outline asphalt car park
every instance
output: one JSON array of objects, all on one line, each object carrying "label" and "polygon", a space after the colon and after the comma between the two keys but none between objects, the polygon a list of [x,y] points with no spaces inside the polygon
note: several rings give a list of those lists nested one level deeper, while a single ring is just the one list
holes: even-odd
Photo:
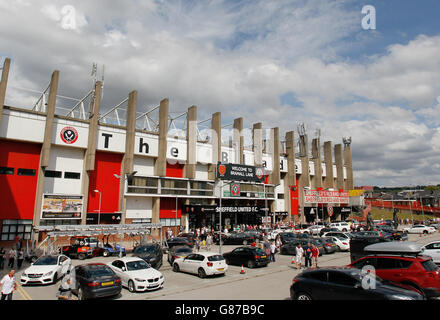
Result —
[{"label": "asphalt car park", "polygon": [[[173,272],[172,267],[167,261],[166,252],[163,256],[163,263],[159,271],[164,275],[164,283],[163,288],[146,292],[129,292],[128,288],[123,288],[120,295],[110,299],[133,300],[158,299],[181,299],[185,300],[202,299],[272,299],[290,299],[290,293],[289,288],[293,278],[303,271],[295,269],[291,262],[292,256],[276,254],[276,262],[272,262],[266,267],[260,267],[251,269],[244,267],[245,274],[241,273],[241,265],[229,265],[225,276],[212,276],[201,279],[197,275]],[[14,296],[14,300],[57,300],[56,295],[60,282],[54,284],[19,287]],[[319,257],[318,267],[335,266],[347,266],[350,262],[350,252],[336,252],[332,254],[325,254]],[[421,244],[426,244],[440,240],[440,233],[437,232],[429,235],[423,235],[409,234],[409,241],[416,241]],[[100,262],[108,264],[119,258],[114,256],[104,257],[100,256],[84,260],[72,259],[72,266]],[[222,245],[222,253],[230,252],[241,245]],[[15,273],[18,282],[25,267]],[[213,245],[210,252],[218,252],[220,247]],[[265,283],[265,289],[261,290],[261,283]],[[127,257],[131,257],[131,252],[127,252]]]}]

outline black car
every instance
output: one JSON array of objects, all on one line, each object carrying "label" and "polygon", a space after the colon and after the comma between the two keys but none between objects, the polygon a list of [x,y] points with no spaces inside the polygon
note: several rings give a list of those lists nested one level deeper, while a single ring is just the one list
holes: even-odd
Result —
[{"label": "black car", "polygon": [[[217,231],[213,233],[213,242],[217,244],[219,243],[220,232],[218,231]],[[227,237],[231,234],[222,232],[221,233],[222,240]]]},{"label": "black car", "polygon": [[282,232],[277,235],[279,238],[282,244],[286,244],[288,242],[295,241],[298,239],[298,235],[300,235],[301,234],[296,234],[292,232]]},{"label": "black car", "polygon": [[[290,295],[292,300],[423,300],[422,296],[417,293],[397,284],[382,281],[381,279],[370,274],[369,278],[366,282],[361,270],[350,268],[322,268],[303,272],[294,278],[290,290]],[[373,280],[375,285],[376,286],[372,286]]]},{"label": "black car", "polygon": [[299,242],[304,250],[306,246],[309,242],[311,246],[313,244],[315,244],[319,251],[319,256],[323,256],[321,255],[325,253],[325,250],[321,243],[316,240],[317,239],[297,239],[296,241],[292,241],[288,242],[280,247],[280,254],[285,255],[296,255],[296,248],[298,244]]},{"label": "black car", "polygon": [[168,249],[170,249],[175,246],[188,246],[192,248],[194,245],[194,243],[187,238],[183,237],[176,237],[166,240],[166,242]]},{"label": "black car", "polygon": [[136,247],[133,251],[132,257],[133,256],[138,257],[142,259],[150,265],[155,269],[159,270],[162,265],[163,261],[163,254],[162,247],[157,243],[149,243],[151,244],[147,244]]},{"label": "black car", "polygon": [[387,234],[387,237],[390,237],[392,241],[393,240],[400,240],[404,241],[408,240],[408,235],[405,233],[401,231],[396,230],[389,226],[385,225],[381,226],[377,226],[375,229],[379,230]]},{"label": "black car", "polygon": [[73,286],[72,293],[76,294],[79,300],[117,296],[119,295],[122,289],[121,280],[110,267],[101,263],[93,263],[89,264],[76,266],[70,276],[74,276],[75,281],[72,281]]},{"label": "black car", "polygon": [[254,237],[255,240],[257,240],[257,239],[261,241],[263,240],[264,236],[262,232],[255,230],[247,230],[242,233],[244,233]]},{"label": "black car", "polygon": [[239,247],[230,252],[222,254],[225,260],[228,265],[232,265],[245,266],[249,268],[253,268],[256,266],[267,266],[270,261],[270,257],[268,257],[266,253],[262,249],[254,247],[242,246],[244,247]]},{"label": "black car", "polygon": [[[187,238],[190,243],[191,241],[192,246],[194,246],[197,236],[193,233],[181,233],[176,236],[179,238]],[[205,236],[202,237],[205,238]]]},{"label": "black car", "polygon": [[316,240],[320,242],[324,249],[326,254],[334,253],[334,252],[338,251],[338,247],[335,242],[331,238],[327,237],[322,237],[320,238],[316,238]]},{"label": "black car", "polygon": [[193,252],[193,249],[191,247],[187,246],[174,246],[169,250],[167,259],[170,264],[171,266],[176,258],[184,258],[186,257]]},{"label": "black car", "polygon": [[[243,232],[239,232],[235,233],[231,233],[228,237],[224,238],[222,236],[222,244],[227,244],[225,245],[232,244],[245,245],[250,244],[255,241],[256,241],[255,236],[247,234],[248,233]],[[219,244],[219,239],[215,242],[215,244]]]}]

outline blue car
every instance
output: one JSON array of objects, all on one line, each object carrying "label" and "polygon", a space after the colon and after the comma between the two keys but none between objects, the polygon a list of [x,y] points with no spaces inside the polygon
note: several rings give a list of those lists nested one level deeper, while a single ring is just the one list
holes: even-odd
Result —
[{"label": "blue car", "polygon": [[107,243],[96,247],[93,251],[93,256],[103,256],[105,257],[113,255],[119,255],[120,251],[122,251],[122,256],[126,256],[126,252],[125,247],[123,247],[117,244],[113,247],[113,246]]}]

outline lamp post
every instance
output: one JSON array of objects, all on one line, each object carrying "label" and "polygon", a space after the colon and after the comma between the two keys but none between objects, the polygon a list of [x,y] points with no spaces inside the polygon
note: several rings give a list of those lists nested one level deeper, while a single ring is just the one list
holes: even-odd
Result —
[{"label": "lamp post", "polygon": [[101,206],[101,192],[98,190],[94,190],[95,193],[99,193],[99,202],[98,217],[98,225],[100,224],[100,220]]}]

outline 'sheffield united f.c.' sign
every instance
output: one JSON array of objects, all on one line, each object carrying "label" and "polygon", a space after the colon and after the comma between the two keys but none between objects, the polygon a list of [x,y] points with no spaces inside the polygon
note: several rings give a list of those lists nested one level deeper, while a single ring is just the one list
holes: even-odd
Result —
[{"label": "'sheffield united f.c.' sign", "polygon": [[61,139],[64,143],[69,144],[73,144],[78,138],[78,133],[76,129],[72,127],[65,127],[61,130],[60,135]]}]

